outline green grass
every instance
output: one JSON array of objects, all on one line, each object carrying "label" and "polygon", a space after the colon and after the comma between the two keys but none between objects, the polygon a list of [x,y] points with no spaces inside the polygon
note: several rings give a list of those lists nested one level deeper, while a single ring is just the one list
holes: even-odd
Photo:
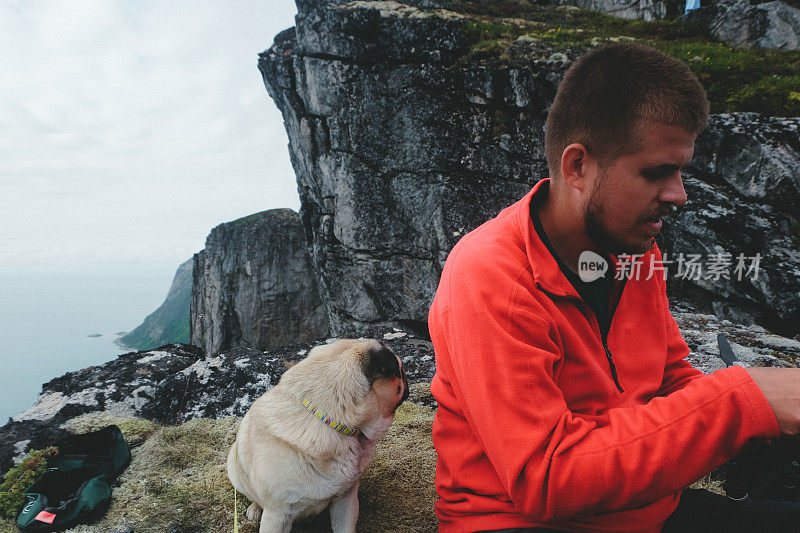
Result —
[{"label": "green grass", "polygon": [[730,107],[735,109],[744,108],[755,108],[762,109],[765,114],[773,115],[786,114],[790,116],[800,116],[800,75],[789,76],[783,75],[771,75],[759,80],[755,83],[743,85],[733,94],[728,98],[727,102]]},{"label": "green grass", "polygon": [[800,51],[785,51],[740,47],[730,47],[721,43],[707,42],[688,42],[684,41],[674,42],[648,41],[649,45],[685,62],[698,77],[706,89],[713,113],[752,111],[774,116],[800,116],[800,101],[795,94],[800,91]]},{"label": "green grass", "polygon": [[140,329],[138,328],[124,338],[123,341],[126,346],[139,351],[153,350],[167,344],[179,343],[190,344],[190,321],[187,312],[177,320],[163,324],[163,329],[159,330],[160,334],[157,339],[150,338],[151,332],[144,328]]},{"label": "green grass", "polygon": [[521,35],[522,32],[518,31],[518,26],[508,24],[492,22],[470,21],[465,21],[462,27],[461,31],[472,37],[476,44],[482,41],[504,39]]},{"label": "green grass", "polygon": [[465,62],[491,60],[513,62],[509,47],[520,37],[541,42],[551,47],[552,51],[576,49],[579,54],[606,41],[635,40],[659,50],[686,63],[699,79],[707,91],[712,113],[747,111],[773,116],[800,116],[800,51],[791,51],[729,46],[713,40],[703,28],[674,20],[644,21],[617,18],[602,12],[584,10],[569,6],[537,6],[525,0],[505,0],[498,2],[451,2],[449,9],[473,16],[472,20],[464,22],[461,29],[473,42]]}]

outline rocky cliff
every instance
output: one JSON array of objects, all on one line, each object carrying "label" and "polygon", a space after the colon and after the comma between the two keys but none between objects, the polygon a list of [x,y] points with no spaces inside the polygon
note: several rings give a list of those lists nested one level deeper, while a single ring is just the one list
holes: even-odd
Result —
[{"label": "rocky cliff", "polygon": [[156,310],[145,318],[142,324],[118,340],[125,347],[138,350],[147,350],[171,343],[188,343],[190,338],[189,315],[192,284],[193,260],[189,259],[178,267],[165,300]]},{"label": "rocky cliff", "polygon": [[194,277],[191,295],[191,344],[202,347],[208,354],[216,354],[238,345],[247,345],[259,350],[282,345],[324,338],[329,330],[326,312],[320,300],[306,250],[305,240],[297,213],[286,208],[262,212],[217,226],[208,236],[205,249],[194,256]]},{"label": "rocky cliff", "polygon": [[[270,95],[283,114],[301,201],[301,216],[333,332],[349,336],[379,325],[396,325],[424,333],[426,315],[447,253],[462,235],[525,193],[535,177],[545,173],[542,127],[548,98],[552,98],[559,69],[542,69],[540,77],[519,69],[498,71],[479,65],[450,68],[469,46],[469,38],[460,31],[461,16],[444,11],[435,17],[413,9],[407,18],[401,10],[374,7],[393,3],[356,2],[342,7],[319,3],[298,3],[297,26],[278,35],[274,44],[258,62]],[[529,146],[541,147],[531,155],[525,152]]]},{"label": "rocky cliff", "polygon": [[[262,349],[324,337],[328,331],[325,310],[321,305],[308,258],[298,215],[287,208],[254,214],[219,226],[211,231],[205,249],[178,267],[165,302],[134,330],[120,339],[122,347],[147,350],[166,344],[192,342],[212,354],[242,344]],[[200,269],[194,277],[195,260]]]},{"label": "rocky cliff", "polygon": [[[543,137],[544,119],[559,82],[570,62],[602,39],[567,45],[523,34],[496,60],[475,60],[475,37],[468,30],[471,15],[435,8],[419,8],[394,2],[331,1],[298,2],[297,26],[281,33],[258,61],[267,91],[282,112],[301,199],[301,215],[321,293],[335,335],[352,335],[371,331],[375,326],[396,326],[425,335],[426,316],[447,253],[459,238],[523,195],[538,180],[547,176]],[[800,333],[800,228],[796,207],[800,198],[800,119],[776,119],[750,114],[713,115],[709,129],[698,138],[694,162],[685,179],[690,200],[660,236],[660,246],[670,254],[727,254],[761,258],[759,277],[735,277],[731,263],[728,279],[690,278],[668,283],[672,300],[743,323],[758,323],[789,336]]]}]

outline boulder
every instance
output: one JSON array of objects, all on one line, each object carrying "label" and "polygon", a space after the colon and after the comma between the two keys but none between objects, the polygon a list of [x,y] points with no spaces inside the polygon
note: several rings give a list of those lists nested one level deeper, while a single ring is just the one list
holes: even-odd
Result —
[{"label": "boulder", "polygon": [[690,22],[699,22],[708,28],[713,37],[731,46],[739,45],[787,50],[800,50],[800,9],[779,1],[752,4],[746,0],[717,2],[692,11],[683,17]]},{"label": "boulder", "polygon": [[[800,204],[800,119],[764,117],[754,113],[712,115],[708,128],[696,140],[694,158],[685,173],[684,182],[689,199],[688,203],[677,210],[674,216],[665,218],[659,245],[672,261],[698,254],[704,267],[700,276],[669,276],[667,285],[669,296],[694,311],[714,314],[742,324],[759,324],[782,335],[795,336],[800,332],[800,223],[796,206]],[[724,273],[718,276],[710,269],[714,258],[729,260]],[[672,272],[677,274],[677,263],[671,263]],[[745,268],[737,272],[741,257]],[[748,272],[757,261],[757,268]]]}]

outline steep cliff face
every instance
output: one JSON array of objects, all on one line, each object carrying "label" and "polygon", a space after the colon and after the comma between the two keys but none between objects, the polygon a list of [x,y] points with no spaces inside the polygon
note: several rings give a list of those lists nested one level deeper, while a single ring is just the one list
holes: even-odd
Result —
[{"label": "steep cliff face", "polygon": [[208,236],[205,249],[194,256],[194,275],[191,304],[191,343],[201,347],[210,355],[242,344],[261,350],[271,347],[322,338],[329,332],[325,309],[321,303],[306,250],[302,228],[297,213],[287,209],[276,209],[263,212],[217,226]]},{"label": "steep cliff face", "polygon": [[189,316],[192,285],[193,259],[189,259],[178,267],[165,300],[156,310],[145,318],[142,324],[126,335],[119,339],[124,346],[139,350],[147,350],[171,343],[188,343],[190,338],[190,323]]},{"label": "steep cliff face", "polygon": [[[301,200],[301,216],[333,332],[341,336],[363,333],[378,325],[393,325],[424,333],[427,314],[446,255],[459,238],[522,196],[538,180],[547,176],[543,132],[547,110],[565,69],[592,44],[567,49],[541,40],[521,38],[512,45],[504,62],[465,61],[470,41],[462,30],[465,15],[441,9],[421,9],[393,2],[299,2],[296,27],[278,34],[272,47],[260,56],[259,66],[268,92],[283,114]],[[690,279],[670,284],[671,297],[746,323],[756,319],[766,326],[792,336],[800,331],[800,259],[796,252],[800,243],[796,206],[799,176],[798,119],[764,119],[749,114],[713,117],[711,127],[697,141],[695,163],[685,182],[692,199],[661,237],[661,248],[674,253],[704,253],[720,249],[752,256],[760,252],[766,272],[756,280]]]},{"label": "steep cliff face", "polygon": [[324,303],[328,304],[332,330],[339,335],[362,333],[377,325],[398,325],[424,332],[426,316],[447,253],[462,235],[524,194],[545,171],[542,128],[547,102],[554,95],[557,72],[516,69],[496,70],[479,65],[453,66],[470,42],[459,30],[460,17],[442,10],[435,17],[416,10],[407,19],[400,10],[383,11],[372,6],[393,3],[365,2],[339,6],[321,4],[298,4],[297,27],[279,34],[273,47],[261,56],[260,65],[268,91],[283,113],[301,200],[301,216],[307,233]]}]

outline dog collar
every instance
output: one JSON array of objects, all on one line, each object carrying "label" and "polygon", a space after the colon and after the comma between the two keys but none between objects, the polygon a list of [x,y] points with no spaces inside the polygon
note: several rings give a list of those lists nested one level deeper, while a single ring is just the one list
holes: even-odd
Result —
[{"label": "dog collar", "polygon": [[344,435],[351,436],[357,436],[361,434],[360,429],[351,428],[330,418],[327,414],[318,411],[316,406],[306,397],[302,402],[305,407],[320,420],[336,431]]}]

